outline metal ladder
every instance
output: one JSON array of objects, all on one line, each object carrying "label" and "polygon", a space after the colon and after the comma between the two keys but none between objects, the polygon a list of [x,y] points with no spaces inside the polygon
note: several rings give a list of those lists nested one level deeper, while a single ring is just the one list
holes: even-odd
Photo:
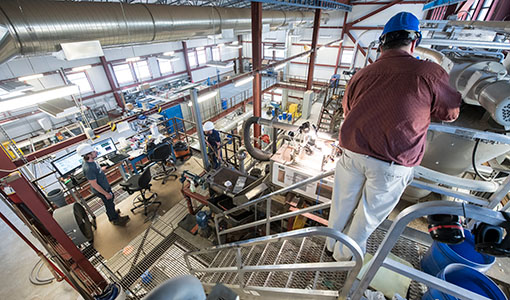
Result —
[{"label": "metal ladder", "polygon": [[333,88],[329,86],[324,95],[324,99],[319,118],[317,125],[320,132],[321,131],[331,133],[335,132],[340,126],[341,120],[343,113],[341,101],[342,97],[342,92],[339,87]]},{"label": "metal ladder", "polygon": [[[210,291],[216,283],[221,283],[237,292],[244,299],[346,299],[349,292],[363,264],[362,252],[359,246],[349,237],[331,228],[319,227],[312,227],[228,244],[187,253],[185,259],[190,272],[201,280],[206,291]],[[337,262],[326,251],[326,240],[329,237],[345,245],[353,254],[353,261]],[[208,268],[198,268],[190,265],[190,258],[199,259],[202,255],[216,255]]]}]

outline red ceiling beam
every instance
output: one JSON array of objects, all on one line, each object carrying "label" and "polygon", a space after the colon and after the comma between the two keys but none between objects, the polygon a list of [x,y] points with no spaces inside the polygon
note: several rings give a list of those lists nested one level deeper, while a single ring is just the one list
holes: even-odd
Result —
[{"label": "red ceiling beam", "polygon": [[307,78],[306,86],[307,90],[311,89],[313,81],[313,78],[315,61],[318,49],[317,46],[318,39],[320,27],[320,25],[321,9],[316,9],[315,11],[313,29],[312,38],[312,42],[311,49],[312,47],[312,52],[309,58],[309,64]]},{"label": "red ceiling beam", "polygon": [[382,11],[386,10],[386,9],[402,2],[404,1],[402,0],[395,0],[371,12],[364,16],[357,19],[352,22],[349,23],[350,26],[354,25],[367,19]]},{"label": "red ceiling beam", "polygon": [[502,21],[506,20],[506,17],[510,15],[510,1],[500,0],[495,0],[492,4],[488,14],[486,18],[487,21]]}]

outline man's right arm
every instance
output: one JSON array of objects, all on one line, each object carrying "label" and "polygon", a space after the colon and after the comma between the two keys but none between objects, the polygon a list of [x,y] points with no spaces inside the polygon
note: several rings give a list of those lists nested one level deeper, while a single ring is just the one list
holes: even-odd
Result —
[{"label": "man's right arm", "polygon": [[460,106],[462,99],[461,94],[456,90],[450,86],[449,81],[449,77],[448,73],[441,68],[440,76],[435,81],[432,85],[433,99],[431,111],[431,117],[434,119],[438,119],[442,121],[451,122],[457,119],[460,111]]},{"label": "man's right arm", "polygon": [[110,193],[105,190],[97,183],[97,179],[93,179],[95,180],[88,180],[89,184],[97,191],[102,194],[108,199],[112,198],[111,197],[111,193]]}]

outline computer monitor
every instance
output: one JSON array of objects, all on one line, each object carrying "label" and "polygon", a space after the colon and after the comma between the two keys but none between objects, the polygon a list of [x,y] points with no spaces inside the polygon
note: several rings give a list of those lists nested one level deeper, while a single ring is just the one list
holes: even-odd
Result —
[{"label": "computer monitor", "polygon": [[92,144],[92,146],[98,154],[98,157],[102,157],[113,153],[117,151],[116,147],[112,138],[109,138]]},{"label": "computer monitor", "polygon": [[72,173],[73,172],[82,165],[82,157],[78,155],[77,151],[73,151],[69,153],[51,162],[51,163],[57,171],[61,176],[66,176]]}]

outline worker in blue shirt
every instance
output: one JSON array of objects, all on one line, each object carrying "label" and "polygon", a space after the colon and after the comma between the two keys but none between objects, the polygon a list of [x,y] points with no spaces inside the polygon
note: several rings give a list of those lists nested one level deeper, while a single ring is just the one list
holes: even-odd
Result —
[{"label": "worker in blue shirt", "polygon": [[206,121],[203,126],[204,131],[207,137],[207,141],[209,152],[212,162],[212,166],[215,170],[220,167],[221,152],[220,145],[221,147],[221,139],[218,131],[214,129],[214,124],[210,121]]},{"label": "worker in blue shirt", "polygon": [[110,185],[105,174],[105,168],[101,168],[95,160],[98,154],[90,144],[85,143],[77,147],[77,152],[83,159],[83,163],[82,167],[84,176],[88,181],[94,194],[101,199],[105,206],[107,215],[110,222],[115,225],[124,226],[129,222],[130,218],[127,216],[121,216],[119,210],[116,210],[114,200],[114,195]]}]

